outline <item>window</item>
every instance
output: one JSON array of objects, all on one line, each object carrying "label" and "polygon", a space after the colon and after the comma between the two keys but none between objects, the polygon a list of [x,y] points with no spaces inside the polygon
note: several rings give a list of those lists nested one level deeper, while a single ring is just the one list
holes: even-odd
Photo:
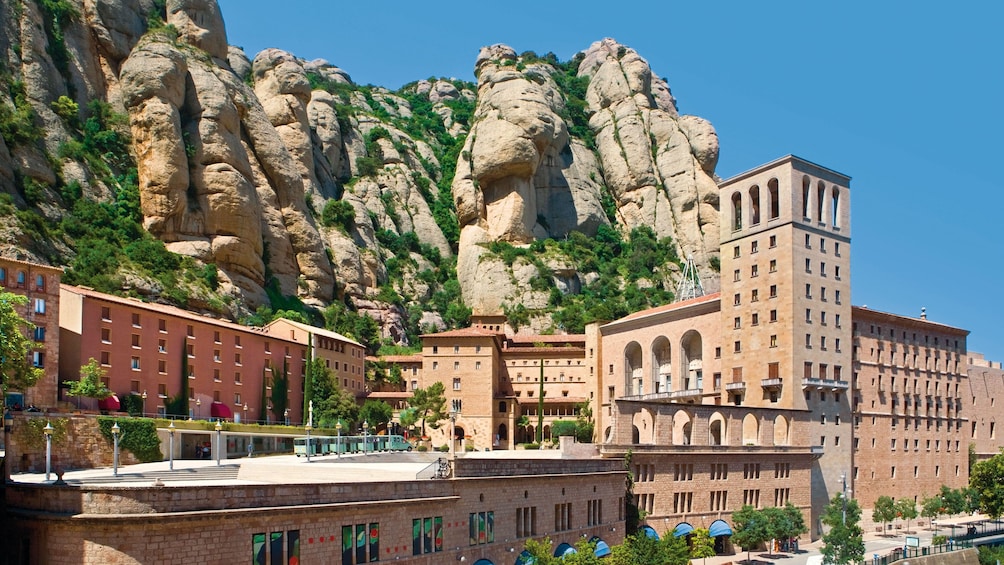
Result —
[{"label": "window", "polygon": [[459,378],[453,378],[453,390],[457,391],[461,390],[461,379]]},{"label": "window", "polygon": [[6,284],[6,269],[2,267],[0,267],[0,284]]},{"label": "window", "polygon": [[806,348],[810,348],[812,347],[811,342],[811,334],[806,334],[805,337],[805,346]]},{"label": "window", "polygon": [[32,363],[33,367],[38,368],[44,368],[45,355],[44,352],[38,351],[34,351],[32,354]]},{"label": "window", "polygon": [[751,243],[751,253],[757,253],[758,251],[758,241],[754,239]]},{"label": "window", "polygon": [[166,333],[167,329],[166,324],[166,320],[164,319],[159,319],[158,322],[158,331],[164,333]]},{"label": "window", "polygon": [[826,277],[826,265],[824,262],[820,262],[820,276],[825,277]]},{"label": "window", "polygon": [[728,491],[726,490],[710,491],[710,502],[709,511],[718,511],[725,510],[727,503],[727,499]]},{"label": "window", "polygon": [[281,565],[283,563],[298,563],[300,559],[300,530],[290,530],[285,532],[286,561],[283,560],[284,532],[270,532],[266,538],[266,533],[258,533],[252,534],[252,563],[269,563]]},{"label": "window", "polygon": [[751,294],[751,302],[757,302],[758,300],[758,289],[752,289]]},{"label": "window", "polygon": [[825,238],[821,237],[820,239],[819,248],[822,253],[826,253],[825,244]]},{"label": "window", "polygon": [[812,298],[811,293],[811,284],[806,283],[805,288],[805,296],[810,299]]},{"label": "window", "polygon": [[759,318],[758,313],[753,313],[751,323],[753,326],[757,326],[759,323]]},{"label": "window", "polygon": [[811,249],[811,242],[810,237],[812,237],[808,234],[805,234],[805,248],[810,249]]},{"label": "window", "polygon": [[777,285],[770,285],[769,292],[769,297],[772,298],[777,298]]},{"label": "window", "polygon": [[537,506],[530,507],[518,507],[516,510],[516,534],[517,538],[523,538],[537,535]]},{"label": "window", "polygon": [[673,502],[674,512],[679,514],[692,512],[693,492],[679,492],[674,494],[674,504]]},{"label": "window", "polygon": [[805,260],[805,272],[807,273],[811,273],[811,260],[807,258]]},{"label": "window", "polygon": [[838,257],[841,256],[840,251],[840,243],[835,241],[834,246],[834,255]]},{"label": "window", "polygon": [[412,545],[413,555],[420,555],[443,551],[443,542],[444,536],[442,516],[413,519],[412,537],[413,535]]},{"label": "window", "polygon": [[806,323],[811,323],[812,321],[811,313],[811,309],[806,309],[805,314],[805,319]]},{"label": "window", "polygon": [[36,298],[34,304],[34,312],[37,314],[45,314],[46,310],[46,305],[45,300],[40,298]]},{"label": "window", "polygon": [[834,299],[836,304],[841,304],[840,290],[836,290],[834,294]]},{"label": "window", "polygon": [[348,525],[342,525],[342,565],[355,565],[380,560],[380,528],[379,523]]},{"label": "window", "polygon": [[777,322],[778,318],[777,317],[777,311],[776,309],[772,309],[769,313],[769,321],[772,322]]},{"label": "window", "polygon": [[737,340],[737,341],[734,342],[734,352],[737,353],[741,352],[741,342]]},{"label": "window", "polygon": [[194,328],[192,325],[188,325],[186,331],[187,331],[186,335],[189,337],[194,338],[195,336],[194,332]]},{"label": "window", "polygon": [[758,265],[752,265],[751,268],[751,277],[757,277],[758,275]]},{"label": "window", "polygon": [[456,371],[460,369],[460,363],[459,361],[455,361],[453,365],[453,370]]},{"label": "window", "polygon": [[213,358],[214,362],[219,363],[221,362],[221,354],[220,350],[214,350],[213,354]]},{"label": "window", "polygon": [[735,317],[734,320],[734,329],[740,329],[741,327],[741,317]]},{"label": "window", "polygon": [[733,258],[739,258],[740,256],[740,246],[736,245],[733,250]]},{"label": "window", "polygon": [[458,345],[453,346],[453,350],[454,354],[458,354],[460,351],[460,349]]},{"label": "window", "polygon": [[554,531],[563,531],[571,529],[572,517],[572,503],[560,503],[555,504],[554,517]]},{"label": "window", "polygon": [[592,499],[587,501],[587,526],[589,527],[599,525],[603,523],[602,510],[602,499]]},{"label": "window", "polygon": [[164,360],[159,360],[158,363],[158,373],[162,374],[166,374],[166,361]]},{"label": "window", "polygon": [[820,300],[824,302],[828,301],[827,300],[826,295],[826,288],[824,287],[820,287]]},{"label": "window", "polygon": [[132,313],[131,316],[131,322],[133,327],[141,327],[140,318],[140,314],[138,313]]},{"label": "window", "polygon": [[135,356],[131,358],[131,369],[134,370],[139,370],[140,368],[140,358]]},{"label": "window", "polygon": [[132,334],[131,337],[131,346],[134,348],[140,348],[140,335],[138,334]]},{"label": "window", "polygon": [[100,354],[100,364],[104,366],[106,366],[110,365],[110,353],[107,351],[102,351]]},{"label": "window", "polygon": [[775,506],[781,507],[786,505],[789,499],[790,495],[790,488],[776,488],[775,491]]},{"label": "window", "polygon": [[24,272],[23,271],[19,271],[17,277],[17,288],[24,288],[26,284],[26,276]]},{"label": "window", "polygon": [[775,235],[771,235],[769,238],[769,247],[772,248],[776,247],[777,242],[776,237]]},{"label": "window", "polygon": [[242,365],[242,354],[240,353],[235,353],[234,359],[235,365],[240,366]]},{"label": "window", "polygon": [[728,464],[720,463],[711,464],[710,480],[727,480],[728,474]]},{"label": "window", "polygon": [[777,335],[770,335],[770,347],[772,348],[776,348],[777,346]]},{"label": "window", "polygon": [[111,342],[110,335],[110,329],[108,328],[102,328],[101,331],[101,341],[104,343],[109,343]]},{"label": "window", "polygon": [[734,281],[738,282],[739,280],[740,282],[740,271],[741,270],[738,269],[734,270]]},{"label": "window", "polygon": [[481,370],[481,361],[476,361],[475,364],[475,370]]},{"label": "window", "polygon": [[45,340],[45,327],[39,326],[33,330],[33,339],[37,342],[41,342]]},{"label": "window", "polygon": [[840,266],[838,265],[834,267],[834,276],[836,280],[840,280],[841,276],[840,275]]},{"label": "window", "polygon": [[774,258],[769,261],[769,272],[773,273],[777,271],[777,262]]}]

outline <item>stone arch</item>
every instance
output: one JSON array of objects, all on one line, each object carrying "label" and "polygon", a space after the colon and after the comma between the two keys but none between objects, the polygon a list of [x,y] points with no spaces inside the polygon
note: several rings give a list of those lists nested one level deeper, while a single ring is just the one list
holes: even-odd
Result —
[{"label": "stone arch", "polygon": [[769,214],[768,219],[777,219],[780,215],[780,203],[779,196],[778,179],[773,178],[768,181]]},{"label": "stone arch", "polygon": [[687,410],[677,410],[673,416],[673,445],[688,445],[692,444],[692,427],[693,419]]},{"label": "stone arch", "polygon": [[750,225],[756,225],[760,223],[760,189],[758,185],[754,185],[749,189],[750,209]]},{"label": "stone arch", "polygon": [[753,414],[749,413],[744,416],[742,424],[742,439],[743,445],[759,445],[759,423],[757,418]]},{"label": "stone arch", "polygon": [[804,218],[809,219],[812,208],[810,204],[811,190],[811,182],[808,176],[803,176],[802,181],[802,209]]},{"label": "stone arch", "polygon": [[831,202],[832,208],[831,212],[832,216],[832,227],[836,228],[840,227],[839,217],[840,193],[839,188],[833,187],[831,194]]},{"label": "stone arch", "polygon": [[635,445],[640,443],[640,431],[638,427],[633,425],[632,428],[632,444],[636,444]]},{"label": "stone arch", "polygon": [[719,412],[715,412],[709,419],[709,424],[708,445],[728,445],[728,431],[727,422],[724,416]]},{"label": "stone arch", "polygon": [[681,369],[683,372],[681,386],[681,390],[703,389],[703,341],[700,333],[695,330],[690,330],[685,333],[681,339],[680,347]]},{"label": "stone arch", "polygon": [[818,181],[817,186],[817,199],[816,203],[817,209],[817,218],[819,222],[824,222],[826,217],[824,213],[826,197],[825,192],[825,185],[822,181]]},{"label": "stone arch", "polygon": [[671,342],[664,336],[659,336],[652,342],[651,349],[651,356],[652,358],[651,367],[653,387],[653,392],[668,392],[672,391],[671,367]]},{"label": "stone arch", "polygon": [[610,443],[613,438],[613,429],[611,426],[607,426],[604,430],[603,435],[603,443]]},{"label": "stone arch", "polygon": [[546,440],[551,439],[551,428],[548,424],[543,427],[543,431],[541,436],[542,440]]},{"label": "stone arch", "polygon": [[497,445],[494,446],[500,448],[505,448],[508,444],[509,439],[508,432],[508,427],[506,423],[500,423],[497,430]]},{"label": "stone arch", "polygon": [[635,435],[635,439],[634,443],[639,444],[650,444],[654,443],[655,433],[655,421],[653,413],[650,409],[645,408],[634,414],[632,418],[633,427]]},{"label": "stone arch", "polygon": [[631,342],[626,346],[624,354],[624,361],[625,395],[628,396],[644,394],[644,383],[642,363],[642,350],[640,345],[636,342]]},{"label": "stone arch", "polygon": [[743,222],[742,221],[742,206],[741,201],[742,197],[740,192],[734,192],[731,198],[732,221],[733,231],[737,231],[742,229]]},{"label": "stone arch", "polygon": [[778,445],[781,446],[789,444],[789,423],[787,418],[783,415],[778,414],[774,421],[774,445]]}]

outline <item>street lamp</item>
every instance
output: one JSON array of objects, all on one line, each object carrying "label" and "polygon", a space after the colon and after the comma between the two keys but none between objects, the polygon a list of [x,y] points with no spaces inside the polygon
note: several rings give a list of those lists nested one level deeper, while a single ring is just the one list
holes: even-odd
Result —
[{"label": "street lamp", "polygon": [[311,461],[311,438],[310,436],[312,428],[310,421],[309,420],[305,426],[306,436],[306,459],[308,463]]},{"label": "street lamp", "polygon": [[173,471],[174,469],[174,441],[176,429],[172,419],[168,428],[170,440],[169,445],[169,469]]},{"label": "street lamp", "polygon": [[53,429],[50,422],[48,422],[43,430],[46,441],[46,471],[45,480],[50,481],[51,465],[51,444]]},{"label": "street lamp", "polygon": [[842,489],[842,500],[843,504],[842,515],[842,524],[846,526],[846,515],[847,495],[846,478],[846,474],[842,473],[841,475]]},{"label": "street lamp", "polygon": [[369,448],[368,445],[368,430],[369,426],[368,421],[364,421],[363,425],[364,445],[364,456],[368,455]]},{"label": "street lamp", "polygon": [[283,413],[285,422],[285,425],[288,426],[290,425],[289,414],[289,410],[290,409],[286,408]]},{"label": "street lamp", "polygon": [[450,448],[451,460],[455,460],[456,455],[455,452],[456,439],[455,428],[455,423],[461,412],[461,404],[459,399],[454,399],[451,401],[450,418],[451,423],[450,442]]},{"label": "street lamp", "polygon": [[244,403],[243,408],[243,420],[241,420],[245,423],[247,423],[247,419],[248,407],[247,403]]},{"label": "street lamp", "polygon": [[141,395],[142,403],[142,416],[146,417],[145,416],[145,406],[147,398],[147,392],[144,388],[144,390]]},{"label": "street lamp", "polygon": [[196,419],[201,419],[201,398],[197,398],[196,401],[197,410],[196,415]]},{"label": "street lamp", "polygon": [[113,476],[118,477],[119,450],[119,441],[121,428],[118,425],[116,420],[111,429],[113,437]]},{"label": "street lamp", "polygon": [[217,438],[216,445],[216,460],[217,466],[221,466],[221,435],[222,427],[219,419],[218,421],[217,419],[214,430],[215,428]]},{"label": "street lamp", "polygon": [[336,422],[337,439],[336,446],[336,458],[340,458],[341,452],[341,435],[342,425],[340,420]]},{"label": "street lamp", "polygon": [[269,402],[267,406],[267,409],[265,413],[265,423],[267,426],[270,422],[270,418],[269,413],[273,410],[273,406],[271,402]]}]

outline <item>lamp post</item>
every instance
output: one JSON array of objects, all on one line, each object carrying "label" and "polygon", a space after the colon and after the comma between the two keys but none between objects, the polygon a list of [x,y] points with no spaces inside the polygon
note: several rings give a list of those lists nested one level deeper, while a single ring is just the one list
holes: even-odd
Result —
[{"label": "lamp post", "polygon": [[222,428],[221,424],[219,420],[217,420],[215,425],[215,429],[217,438],[216,445],[216,460],[217,466],[221,466],[221,434]]},{"label": "lamp post", "polygon": [[269,413],[273,410],[273,406],[271,402],[269,402],[265,413],[265,423],[267,426],[270,422],[270,418]]},{"label": "lamp post", "polygon": [[53,429],[50,422],[48,422],[43,430],[46,441],[46,471],[45,480],[50,481],[51,465],[51,444]]},{"label": "lamp post", "polygon": [[174,441],[176,429],[172,419],[168,428],[170,441],[169,442],[169,469],[173,471],[174,469]]},{"label": "lamp post", "polygon": [[311,461],[311,445],[310,436],[312,428],[313,406],[313,402],[311,399],[308,404],[308,418],[307,422],[305,426],[306,436],[306,459],[308,463]]},{"label": "lamp post", "polygon": [[369,448],[368,441],[368,430],[369,426],[368,421],[364,421],[363,426],[364,446],[363,444],[364,450],[364,456],[368,455]]},{"label": "lamp post", "polygon": [[289,410],[290,409],[286,408],[283,413],[285,423],[286,427],[290,425],[289,414]]},{"label": "lamp post", "polygon": [[141,415],[145,417],[145,409],[147,397],[147,392],[144,388],[144,390],[141,395],[142,403],[142,413]]},{"label": "lamp post", "polygon": [[247,403],[244,403],[243,407],[243,411],[242,422],[247,423],[247,419],[248,407]]},{"label": "lamp post", "polygon": [[451,461],[455,459],[456,456],[455,451],[456,438],[455,429],[455,423],[461,411],[461,405],[459,399],[454,399],[451,401],[450,418],[451,423],[450,440],[450,449]]},{"label": "lamp post", "polygon": [[196,401],[196,405],[197,409],[196,414],[196,419],[201,419],[201,398],[197,398]]},{"label": "lamp post", "polygon": [[337,439],[336,444],[336,458],[340,459],[341,451],[341,435],[342,425],[340,420],[336,422]]},{"label": "lamp post", "polygon": [[111,429],[113,437],[113,476],[118,477],[119,450],[119,440],[121,428],[118,425],[116,420]]}]

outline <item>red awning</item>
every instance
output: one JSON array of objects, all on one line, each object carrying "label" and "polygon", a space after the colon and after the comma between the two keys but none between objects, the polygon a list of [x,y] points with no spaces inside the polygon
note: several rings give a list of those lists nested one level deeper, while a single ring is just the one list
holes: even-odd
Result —
[{"label": "red awning", "polygon": [[121,403],[117,395],[113,394],[113,395],[108,397],[104,399],[100,399],[98,403],[99,409],[103,411],[119,411],[121,407]]},{"label": "red awning", "polygon": [[219,402],[213,401],[210,407],[211,411],[211,418],[233,419],[233,414],[230,408],[226,404]]}]

